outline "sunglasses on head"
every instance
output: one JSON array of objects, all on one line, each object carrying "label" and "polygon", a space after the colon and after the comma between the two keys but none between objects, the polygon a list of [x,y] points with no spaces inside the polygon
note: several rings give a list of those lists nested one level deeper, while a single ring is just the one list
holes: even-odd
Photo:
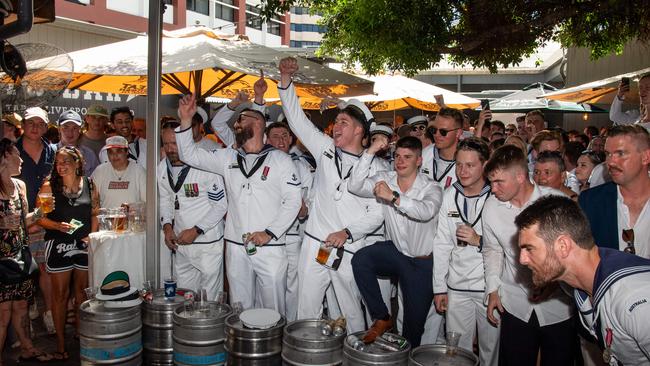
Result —
[{"label": "sunglasses on head", "polygon": [[505,131],[508,132],[514,132],[517,130],[513,128],[506,128]]},{"label": "sunglasses on head", "polygon": [[595,151],[593,150],[584,150],[581,154],[581,155],[585,155],[591,157],[591,158],[599,163],[602,162],[601,156]]},{"label": "sunglasses on head", "polygon": [[426,130],[432,135],[435,135],[437,131],[438,132],[439,132],[442,137],[446,137],[448,133],[452,132],[453,131],[458,130],[461,128],[448,129],[450,130],[444,129],[439,129],[435,127],[430,127]]},{"label": "sunglasses on head", "polygon": [[422,124],[423,125],[419,125],[413,126],[411,128],[412,131],[416,131],[420,130],[421,131],[426,129],[426,126]]},{"label": "sunglasses on head", "polygon": [[632,229],[623,229],[622,232],[622,238],[623,240],[627,245],[626,249],[625,247],[623,251],[632,254],[636,254],[634,243],[634,230]]}]

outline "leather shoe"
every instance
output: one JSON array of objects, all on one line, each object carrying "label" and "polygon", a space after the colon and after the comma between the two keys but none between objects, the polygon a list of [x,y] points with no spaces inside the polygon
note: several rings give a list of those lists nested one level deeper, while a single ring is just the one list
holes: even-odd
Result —
[{"label": "leather shoe", "polygon": [[376,338],[380,336],[393,327],[393,323],[392,320],[383,320],[379,319],[374,321],[373,325],[371,327],[366,333],[363,338],[363,342],[367,344],[374,342]]}]

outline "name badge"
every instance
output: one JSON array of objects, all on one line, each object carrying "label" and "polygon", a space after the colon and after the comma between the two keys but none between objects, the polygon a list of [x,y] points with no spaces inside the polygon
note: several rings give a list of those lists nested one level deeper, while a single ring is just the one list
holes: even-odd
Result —
[{"label": "name badge", "polygon": [[448,211],[447,216],[447,217],[458,218],[460,217],[459,213],[456,211]]}]

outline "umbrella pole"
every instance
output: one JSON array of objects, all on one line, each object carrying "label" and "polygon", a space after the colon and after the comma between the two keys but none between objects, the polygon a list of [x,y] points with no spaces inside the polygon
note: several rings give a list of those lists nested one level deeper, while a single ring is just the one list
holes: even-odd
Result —
[{"label": "umbrella pole", "polygon": [[[161,287],[160,278],[160,237],[159,222],[157,176],[156,172],[160,146],[159,106],[161,93],[162,23],[163,6],[161,1],[149,1],[148,42],[147,106],[147,157],[147,164],[146,195],[147,200],[146,209],[147,222],[146,226],[145,263],[145,280],[151,281],[157,289]],[[135,284],[137,288],[143,284]]]}]

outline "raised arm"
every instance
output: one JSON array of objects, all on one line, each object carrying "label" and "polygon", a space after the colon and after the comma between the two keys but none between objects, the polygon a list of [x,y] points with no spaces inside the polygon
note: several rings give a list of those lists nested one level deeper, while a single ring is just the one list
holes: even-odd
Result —
[{"label": "raised arm", "polygon": [[176,130],[176,137],[178,148],[179,157],[181,161],[193,167],[222,175],[224,174],[223,164],[227,155],[231,150],[227,149],[221,149],[209,152],[205,150],[198,148],[192,137],[191,125],[192,117],[196,111],[196,99],[193,94],[184,96],[179,103],[179,115],[181,118],[181,124]]},{"label": "raised arm", "polygon": [[278,91],[281,99],[283,112],[291,129],[312,154],[318,163],[323,152],[332,142],[331,138],[316,128],[310,120],[305,115],[300,105],[292,80],[293,74],[298,71],[297,59],[289,57],[281,60],[279,65],[281,76],[280,84],[278,84]]}]

